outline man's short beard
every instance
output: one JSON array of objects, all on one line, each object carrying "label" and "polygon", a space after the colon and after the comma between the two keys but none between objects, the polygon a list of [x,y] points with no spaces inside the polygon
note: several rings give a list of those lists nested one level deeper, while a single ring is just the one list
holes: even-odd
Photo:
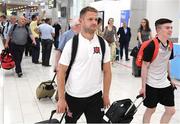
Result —
[{"label": "man's short beard", "polygon": [[88,29],[84,29],[85,32],[87,33],[94,34],[95,32],[95,30]]}]

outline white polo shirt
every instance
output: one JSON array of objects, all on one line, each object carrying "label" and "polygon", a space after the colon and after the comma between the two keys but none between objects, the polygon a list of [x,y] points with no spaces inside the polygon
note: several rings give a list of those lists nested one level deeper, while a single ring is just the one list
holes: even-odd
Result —
[{"label": "white polo shirt", "polygon": [[[93,39],[90,42],[89,40],[84,38],[80,33],[79,35],[79,41],[78,48],[75,60],[72,66],[68,79],[66,83],[66,91],[69,95],[80,98],[92,96],[102,90],[103,78],[103,73],[101,67],[102,54],[100,44],[97,35],[94,35]],[[71,56],[72,39],[66,43],[66,44],[63,50],[59,63],[68,66],[70,62]],[[108,43],[105,41],[106,50],[104,56],[104,63],[110,62],[110,49]]]}]

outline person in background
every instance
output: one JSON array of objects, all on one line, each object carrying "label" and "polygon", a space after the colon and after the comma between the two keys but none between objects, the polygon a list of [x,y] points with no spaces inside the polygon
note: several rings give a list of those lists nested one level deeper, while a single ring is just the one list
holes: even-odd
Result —
[{"label": "person in background", "polygon": [[[68,79],[65,86],[65,78],[66,72],[70,62],[72,46],[72,40],[66,43],[61,56],[58,67],[57,75],[58,93],[59,99],[57,105],[57,113],[64,113],[67,109],[67,113],[65,117],[66,123],[76,123],[84,112],[88,124],[89,123],[101,123],[104,113],[104,108],[109,107],[110,103],[109,97],[109,93],[111,81],[111,77],[110,54],[110,49],[107,42],[105,40],[105,51],[104,58],[102,63],[102,54],[98,37],[95,33],[97,26],[97,19],[98,11],[94,8],[89,6],[84,8],[80,12],[80,17],[81,31],[78,36],[79,41],[78,44],[78,48],[76,57],[71,69]],[[103,71],[102,69],[102,65],[103,63]]]},{"label": "person in background", "polygon": [[54,42],[54,46],[56,50],[58,48],[59,38],[59,37],[61,33],[61,26],[58,21],[55,21],[55,22],[53,26],[55,29],[55,33]]},{"label": "person in background", "polygon": [[4,29],[3,33],[4,39],[3,39],[5,44],[6,41],[9,33],[9,32],[12,26],[16,24],[17,23],[17,19],[16,16],[12,15],[11,17],[10,15],[10,20],[6,22],[5,26],[4,24]]},{"label": "person in background", "polygon": [[[151,119],[151,117],[155,111],[157,107],[158,102],[159,103],[164,106],[165,111],[160,120],[160,124],[168,124],[175,112],[175,108],[174,93],[175,83],[171,80],[170,75],[170,65],[169,60],[173,59],[173,49],[170,48],[170,43],[168,39],[169,39],[172,34],[172,21],[166,18],[161,18],[156,21],[155,24],[157,35],[155,38],[159,41],[159,49],[157,57],[151,62],[153,55],[155,51],[155,45],[153,41],[149,43],[147,47],[144,50],[141,75],[142,80],[142,84],[140,92],[140,94],[143,94],[144,98],[144,105],[146,108],[143,118],[143,123],[145,124],[149,124]],[[168,79],[169,76],[169,81]]]},{"label": "person in background", "polygon": [[21,66],[21,62],[23,57],[23,53],[25,48],[25,46],[27,43],[28,36],[30,36],[33,44],[34,44],[35,46],[36,42],[32,34],[30,29],[26,27],[25,26],[26,22],[26,18],[24,16],[20,16],[18,20],[18,23],[16,25],[12,26],[10,30],[6,41],[5,48],[8,48],[10,44],[11,48],[12,54],[14,58],[15,64],[16,65],[15,70],[19,78],[20,77],[23,75]]},{"label": "person in background", "polygon": [[33,45],[32,48],[32,63],[37,64],[41,64],[41,62],[39,62],[40,50],[40,40],[39,36],[38,27],[39,19],[37,15],[32,15],[31,19],[32,19],[31,23],[30,24],[30,28],[34,37],[36,41],[36,45]]},{"label": "person in background", "polygon": [[7,23],[6,16],[5,15],[1,15],[0,18],[0,35],[2,36],[2,40],[4,47],[5,45],[5,41],[3,31],[4,33],[5,24]]},{"label": "person in background", "polygon": [[73,36],[79,33],[81,28],[80,25],[79,19],[78,18],[76,19],[72,19],[70,22],[70,28],[71,26],[70,30],[68,30],[61,35],[58,42],[60,42],[57,44],[59,44],[58,48],[56,52],[55,61],[55,66],[54,70],[57,71],[58,68],[57,67],[59,60],[61,56],[61,54],[63,50],[65,45],[69,40],[73,38]]},{"label": "person in background", "polygon": [[143,43],[145,41],[152,39],[152,34],[151,30],[149,26],[149,21],[145,18],[144,17],[141,21],[140,28],[139,26],[138,33],[138,43],[139,45]]},{"label": "person in background", "polygon": [[123,53],[123,48],[125,48],[125,53],[126,61],[129,61],[128,52],[129,44],[131,37],[131,31],[129,27],[128,28],[126,22],[123,22],[123,26],[119,28],[118,33],[117,31],[117,35],[120,35],[119,39],[120,47],[120,58],[122,61]]},{"label": "person in background", "polygon": [[[29,56],[27,55],[32,56],[32,41],[30,37],[28,37],[28,41],[25,46],[25,56]],[[29,28],[30,27],[30,23],[31,21],[27,18],[26,17],[26,22],[25,26]]]},{"label": "person in background", "polygon": [[96,34],[102,37],[103,37],[102,26],[102,22],[103,20],[99,17],[97,21],[98,22],[97,31],[96,29]]},{"label": "person in background", "polygon": [[105,28],[104,34],[103,37],[109,44],[111,51],[111,59],[112,65],[115,61],[116,55],[116,43],[118,36],[117,38],[116,27],[114,25],[114,19],[113,18],[109,18],[108,23],[108,24]]},{"label": "person in background", "polygon": [[55,30],[54,29],[51,25],[51,20],[50,18],[46,18],[45,21],[45,23],[39,25],[38,27],[38,31],[39,31],[41,35],[40,34],[41,39],[42,51],[42,66],[48,67],[52,65],[49,64],[51,53],[53,41],[53,38],[55,34]]}]

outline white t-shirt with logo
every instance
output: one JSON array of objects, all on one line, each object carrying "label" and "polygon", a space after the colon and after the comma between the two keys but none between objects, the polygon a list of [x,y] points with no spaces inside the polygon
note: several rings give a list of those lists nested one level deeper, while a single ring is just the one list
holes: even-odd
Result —
[{"label": "white t-shirt with logo", "polygon": [[[80,33],[79,35],[79,41],[78,48],[75,60],[70,71],[68,79],[66,83],[66,87],[65,88],[67,93],[72,96],[80,98],[92,96],[102,90],[103,78],[103,73],[101,67],[102,55],[101,48],[97,35],[94,35],[93,39],[90,42],[89,40],[84,38]],[[72,38],[71,40],[67,42],[63,50],[61,57],[59,61],[60,64],[68,66],[70,62],[71,56],[72,42]],[[110,62],[110,49],[108,43],[105,41],[106,50],[104,56],[104,63]]]},{"label": "white t-shirt with logo", "polygon": [[164,88],[170,86],[170,82],[167,78],[168,74],[168,65],[169,59],[171,55],[171,50],[167,48],[166,50],[160,43],[159,51],[157,56],[154,61],[150,64],[148,71],[147,80],[147,84],[152,87],[157,88]]}]

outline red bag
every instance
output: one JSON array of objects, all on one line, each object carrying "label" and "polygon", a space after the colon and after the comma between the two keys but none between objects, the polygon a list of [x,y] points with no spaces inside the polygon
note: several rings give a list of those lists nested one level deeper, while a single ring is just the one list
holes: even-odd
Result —
[{"label": "red bag", "polygon": [[9,52],[8,50],[3,50],[0,56],[1,67],[4,69],[8,70],[14,68],[15,67],[15,63],[12,56]]},{"label": "red bag", "polygon": [[[157,57],[159,49],[159,42],[157,38],[152,39],[154,40],[149,40],[142,43],[137,56],[136,61],[136,65],[139,67],[143,66],[142,65],[142,63],[143,59],[142,61],[144,53],[144,49],[148,46],[150,42],[154,42],[155,46],[155,48],[151,62],[151,64],[153,60]],[[169,42],[169,46],[172,51],[173,45],[173,44],[170,40]]]}]

